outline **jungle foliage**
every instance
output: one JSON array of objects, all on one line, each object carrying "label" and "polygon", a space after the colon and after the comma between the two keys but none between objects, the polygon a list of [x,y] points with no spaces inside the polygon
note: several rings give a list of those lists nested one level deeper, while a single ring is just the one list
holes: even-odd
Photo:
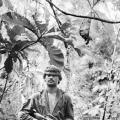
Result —
[{"label": "jungle foliage", "polygon": [[[43,73],[41,73],[47,64],[52,64],[58,67],[62,70],[65,75],[63,78],[66,80],[66,86],[62,85],[62,87],[66,92],[70,93],[73,99],[74,106],[75,112],[75,119],[86,119],[89,117],[94,117],[91,119],[110,120],[114,118],[120,119],[120,103],[119,105],[120,97],[119,98],[120,90],[120,76],[119,72],[120,66],[119,62],[120,52],[120,29],[119,25],[120,21],[120,15],[119,0],[84,0],[86,1],[78,0],[65,0],[67,1],[59,0],[55,1],[49,0],[0,0],[0,60],[1,64],[0,91],[0,119],[4,120],[9,119],[13,119],[17,120],[17,112],[19,111],[22,101],[24,101],[24,95],[26,92],[26,99],[33,92],[38,91],[41,85],[43,85],[42,80],[38,81],[41,77]],[[21,95],[23,97],[21,101]]]}]

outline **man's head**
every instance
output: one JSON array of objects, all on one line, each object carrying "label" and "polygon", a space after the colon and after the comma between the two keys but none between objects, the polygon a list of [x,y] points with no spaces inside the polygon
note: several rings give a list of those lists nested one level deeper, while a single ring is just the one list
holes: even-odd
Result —
[{"label": "man's head", "polygon": [[62,79],[61,75],[61,71],[56,67],[53,65],[48,66],[46,69],[45,69],[43,77],[45,80],[45,81],[49,87],[55,87],[59,84]]}]

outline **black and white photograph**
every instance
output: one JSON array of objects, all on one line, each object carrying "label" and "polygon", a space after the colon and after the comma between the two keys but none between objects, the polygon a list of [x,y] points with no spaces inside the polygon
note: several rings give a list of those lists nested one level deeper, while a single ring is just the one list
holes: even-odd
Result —
[{"label": "black and white photograph", "polygon": [[0,0],[0,120],[120,120],[120,0]]}]

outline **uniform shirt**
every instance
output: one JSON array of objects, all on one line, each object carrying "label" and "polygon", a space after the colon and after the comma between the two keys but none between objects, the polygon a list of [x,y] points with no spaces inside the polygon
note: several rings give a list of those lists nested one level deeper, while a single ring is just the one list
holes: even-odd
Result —
[{"label": "uniform shirt", "polygon": [[57,100],[56,93],[52,94],[48,93],[48,97],[49,103],[50,113],[52,113],[56,104]]},{"label": "uniform shirt", "polygon": [[52,113],[51,113],[50,108],[48,96],[48,94],[47,90],[43,90],[42,92],[37,93],[34,95],[29,99],[28,100],[23,106],[21,110],[18,115],[20,120],[33,120],[34,117],[33,112],[34,111],[35,111],[40,114],[44,116],[48,116],[46,115],[51,114],[55,117],[59,120],[65,120],[67,118],[71,118],[69,119],[74,120],[73,110],[73,106],[70,98],[66,93],[59,89],[58,89],[56,93],[56,103],[52,111]]}]

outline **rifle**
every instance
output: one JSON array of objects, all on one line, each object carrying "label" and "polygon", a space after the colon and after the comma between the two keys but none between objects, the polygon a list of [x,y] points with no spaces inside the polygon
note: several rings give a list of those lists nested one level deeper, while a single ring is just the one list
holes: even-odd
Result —
[{"label": "rifle", "polygon": [[38,119],[39,120],[39,119],[48,120],[48,118],[50,118],[54,120],[56,120],[58,119],[51,114],[47,114],[47,116],[46,117],[36,112],[37,111],[33,109],[34,115],[34,117]]}]

